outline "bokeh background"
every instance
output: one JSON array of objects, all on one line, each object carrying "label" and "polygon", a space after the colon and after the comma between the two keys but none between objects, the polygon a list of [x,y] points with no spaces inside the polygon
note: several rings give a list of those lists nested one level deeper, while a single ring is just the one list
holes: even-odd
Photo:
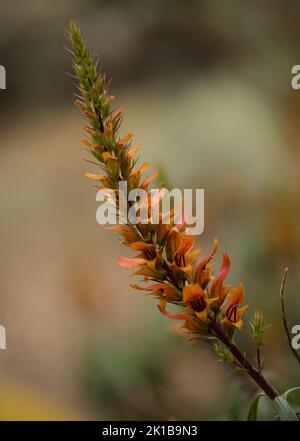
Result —
[{"label": "bokeh background", "polygon": [[[197,239],[204,253],[209,250],[215,236],[232,258],[231,284],[244,281],[250,306],[249,319],[257,307],[263,310],[266,321],[273,324],[266,334],[265,371],[280,390],[300,384],[299,367],[288,349],[280,317],[279,290],[284,268],[290,266],[286,290],[290,325],[300,323],[300,189],[300,92],[291,88],[291,66],[300,63],[300,4],[295,1],[203,1],[77,0],[25,0],[21,3],[2,1],[0,20],[0,63],[7,69],[7,91],[0,91],[0,221],[1,225],[0,270],[0,321],[7,329],[7,351],[0,351],[0,419],[244,419],[256,389],[249,381],[219,363],[207,344],[186,341],[166,318],[158,314],[154,300],[130,289],[127,271],[114,265],[115,256],[124,253],[115,237],[102,230],[95,220],[96,205],[94,187],[82,176],[86,170],[94,171],[80,142],[82,120],[72,103],[72,79],[65,74],[71,71],[65,27],[72,17],[79,22],[93,52],[100,55],[101,65],[112,79],[110,88],[125,111],[125,129],[134,131],[136,141],[142,144],[143,159],[160,168],[164,180],[174,187],[205,189],[205,233]],[[254,348],[249,339],[250,329],[248,325],[238,339],[251,356]]]}]

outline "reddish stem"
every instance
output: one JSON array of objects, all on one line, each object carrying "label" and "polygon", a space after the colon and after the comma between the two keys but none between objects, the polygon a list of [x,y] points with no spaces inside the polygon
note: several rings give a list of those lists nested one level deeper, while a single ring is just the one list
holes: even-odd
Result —
[{"label": "reddish stem", "polygon": [[210,325],[216,335],[219,339],[231,352],[235,358],[239,363],[247,372],[256,383],[265,393],[273,401],[278,395],[277,391],[273,387],[265,378],[260,371],[257,370],[235,344],[231,342],[228,336],[220,324],[216,320],[211,319]]}]

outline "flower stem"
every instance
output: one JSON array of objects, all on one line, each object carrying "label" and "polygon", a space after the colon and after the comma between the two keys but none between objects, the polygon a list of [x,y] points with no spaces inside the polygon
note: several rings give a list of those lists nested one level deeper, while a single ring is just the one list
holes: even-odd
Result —
[{"label": "flower stem", "polygon": [[259,372],[263,371],[262,370],[262,363],[260,350],[260,346],[258,344],[256,349],[257,359],[257,367]]},{"label": "flower stem", "polygon": [[273,401],[278,395],[277,391],[273,387],[266,379],[251,363],[235,344],[231,341],[222,327],[215,319],[211,319],[210,324],[212,329],[216,335],[223,344],[229,349],[235,358],[239,363],[247,372],[256,383],[265,393]]}]

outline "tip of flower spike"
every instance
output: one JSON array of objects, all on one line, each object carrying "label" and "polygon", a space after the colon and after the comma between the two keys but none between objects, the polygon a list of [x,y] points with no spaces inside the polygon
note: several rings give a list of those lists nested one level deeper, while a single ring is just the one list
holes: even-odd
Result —
[{"label": "tip of flower spike", "polygon": [[78,26],[77,22],[73,19],[72,18],[69,22],[69,28],[74,28],[78,29],[79,26]]},{"label": "tip of flower spike", "polygon": [[69,21],[69,25],[68,27],[69,31],[71,34],[78,33],[79,31],[79,27],[75,20],[71,20]]}]

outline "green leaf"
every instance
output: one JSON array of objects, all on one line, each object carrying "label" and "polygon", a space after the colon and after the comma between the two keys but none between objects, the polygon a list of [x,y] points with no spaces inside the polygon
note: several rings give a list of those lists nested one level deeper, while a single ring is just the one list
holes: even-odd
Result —
[{"label": "green leaf", "polygon": [[281,421],[299,421],[299,420],[294,410],[289,404],[285,398],[281,396],[274,398],[274,403],[276,410],[277,413]]},{"label": "green leaf", "polygon": [[260,399],[264,396],[266,395],[262,393],[262,394],[257,395],[253,401],[250,407],[247,420],[250,421],[257,421],[258,419],[258,408]]},{"label": "green leaf", "polygon": [[296,387],[294,387],[288,390],[282,394],[282,397],[286,399],[287,401],[288,399],[290,394],[297,391],[300,391],[300,386]]},{"label": "green leaf", "polygon": [[282,397],[286,399],[290,406],[294,409],[296,413],[300,413],[300,385],[299,387],[295,387],[288,390],[283,394],[282,393]]}]

